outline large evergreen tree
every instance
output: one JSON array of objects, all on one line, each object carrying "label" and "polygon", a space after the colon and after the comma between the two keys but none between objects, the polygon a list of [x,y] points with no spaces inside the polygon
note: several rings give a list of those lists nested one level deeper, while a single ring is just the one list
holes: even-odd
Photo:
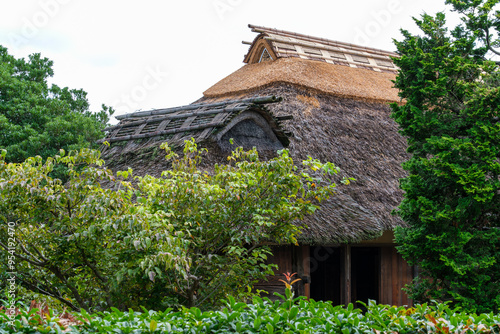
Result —
[{"label": "large evergreen tree", "polygon": [[412,297],[421,302],[430,300],[451,301],[466,308],[479,311],[500,310],[500,129],[499,116],[500,104],[499,69],[495,62],[488,60],[495,52],[497,30],[500,26],[499,13],[494,9],[498,1],[477,0],[473,1],[448,1],[463,16],[463,24],[450,31],[446,28],[445,15],[439,12],[435,17],[426,14],[415,20],[422,32],[418,37],[403,30],[404,40],[395,42],[400,57],[394,61],[401,68],[394,85],[399,89],[403,104],[393,104],[393,115],[408,143],[408,149],[412,156],[404,165],[409,175],[400,182],[405,196],[397,212],[409,226],[396,230],[396,239],[399,244],[399,250],[410,263],[419,266],[420,271],[409,290]]},{"label": "large evergreen tree", "polygon": [[17,59],[8,53],[7,49],[0,45],[0,147],[7,150],[6,161],[21,162],[29,157],[39,155],[44,158],[55,155],[61,149],[69,150],[95,146],[95,141],[103,137],[102,131],[109,119],[112,110],[104,105],[100,112],[92,113],[89,109],[89,104],[86,97],[87,93],[80,89],[61,88],[56,85],[49,85],[47,81],[54,73],[52,68],[53,62],[39,54],[30,55],[28,59]]}]

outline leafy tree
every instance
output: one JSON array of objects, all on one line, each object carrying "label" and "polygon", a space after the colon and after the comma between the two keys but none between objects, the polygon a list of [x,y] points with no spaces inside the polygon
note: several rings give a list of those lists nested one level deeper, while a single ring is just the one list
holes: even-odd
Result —
[{"label": "leafy tree", "polygon": [[[199,170],[200,154],[194,142],[187,142],[182,159],[169,150],[172,166],[160,179],[149,176],[138,178],[136,186],[120,178],[129,178],[132,171],[118,172],[118,178],[102,167],[98,152],[85,149],[66,156],[61,154],[44,162],[41,157],[31,158],[22,163],[4,163],[5,151],[0,161],[0,253],[1,273],[16,272],[16,280],[25,288],[54,298],[75,309],[98,310],[113,307],[121,309],[145,307],[153,309],[184,305],[212,306],[229,294],[242,299],[252,294],[252,283],[272,272],[274,266],[266,263],[269,242],[294,242],[299,229],[291,222],[317,210],[317,201],[333,192],[334,184],[321,185],[320,175],[337,171],[331,163],[323,164],[309,158],[302,170],[297,169],[286,151],[282,151],[278,157],[266,162],[259,161],[257,152],[237,150],[229,157],[230,165],[216,166],[212,174]],[[69,167],[69,180],[65,183],[50,176],[53,166],[59,163]],[[15,222],[15,242],[10,244],[8,226]],[[311,170],[315,177],[308,174],[307,169]],[[10,269],[9,259],[14,261]]]},{"label": "leafy tree", "polygon": [[[136,263],[160,252],[176,253],[173,249],[183,240],[171,235],[171,226],[162,212],[150,213],[132,201],[134,190],[130,183],[117,180],[110,171],[99,167],[102,163],[98,152],[82,148],[80,152],[66,156],[60,155],[43,161],[41,157],[29,158],[23,163],[4,163],[5,151],[0,160],[0,221],[1,273],[16,272],[16,283],[27,289],[56,299],[74,309],[98,310],[113,307],[137,307],[149,290],[146,284],[141,291],[136,285],[140,283],[130,278],[142,271]],[[63,184],[61,180],[49,177],[56,163],[69,167],[69,181]],[[164,265],[167,269],[173,262],[180,263],[188,260],[182,255],[169,255]],[[118,189],[102,188],[100,182],[107,182]]]},{"label": "leafy tree", "polygon": [[175,298],[175,302],[189,306],[214,305],[229,294],[240,299],[252,295],[252,284],[272,273],[276,265],[264,263],[271,253],[268,244],[272,242],[285,244],[296,243],[295,237],[300,228],[292,222],[312,213],[318,208],[317,201],[327,197],[334,191],[335,183],[321,185],[321,179],[307,174],[307,168],[314,173],[327,174],[335,173],[337,169],[330,163],[322,164],[318,161],[311,159],[303,162],[304,170],[298,170],[286,150],[280,151],[278,157],[269,161],[260,161],[256,149],[245,152],[239,147],[228,157],[229,165],[215,165],[213,175],[198,168],[201,158],[195,142],[186,142],[184,155],[180,158],[167,147],[168,158],[172,159],[172,169],[164,172],[161,179],[148,176],[140,179],[138,186],[141,192],[139,200],[153,212],[166,211],[170,213],[169,222],[174,226],[174,230],[187,238],[185,251],[190,257],[189,266],[182,268],[183,279],[178,279],[175,272],[156,271],[159,278],[166,282],[162,288]]},{"label": "leafy tree", "polygon": [[87,93],[80,89],[61,88],[54,84],[49,86],[47,81],[54,73],[52,68],[53,62],[39,54],[30,55],[28,59],[17,59],[8,53],[6,48],[0,46],[0,147],[7,150],[6,162],[21,162],[30,157],[38,155],[45,159],[50,156],[54,156],[61,149],[69,150],[95,147],[95,141],[103,137],[102,131],[114,110],[103,105],[101,111],[96,113],[89,112],[89,104],[86,97]]},{"label": "leafy tree", "polygon": [[[486,30],[498,28],[498,13],[491,8],[499,1],[448,1],[464,14],[464,23],[450,31],[446,28],[445,14],[439,13],[434,17],[425,14],[415,21],[422,31],[422,36],[415,36],[403,30],[404,40],[395,42],[400,57],[394,60],[400,70],[395,83],[405,104],[393,104],[393,115],[408,143],[408,150],[413,156],[403,165],[409,176],[400,181],[405,196],[397,212],[409,226],[395,231],[400,253],[411,263],[419,266],[419,273],[409,290],[413,298],[421,302],[433,299],[444,301],[450,300],[471,310],[484,311],[498,310],[500,306],[500,132],[499,114],[500,95],[498,66],[487,58],[497,43]],[[477,18],[470,13],[482,13]]]}]

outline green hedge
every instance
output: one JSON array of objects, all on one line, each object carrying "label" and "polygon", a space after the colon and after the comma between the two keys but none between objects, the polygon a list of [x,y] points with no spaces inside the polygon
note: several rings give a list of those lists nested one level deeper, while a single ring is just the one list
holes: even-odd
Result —
[{"label": "green hedge", "polygon": [[[252,304],[238,303],[231,297],[226,303],[226,307],[221,310],[204,312],[197,308],[184,308],[178,311],[168,309],[164,312],[149,311],[137,312],[132,311],[124,312],[114,309],[110,312],[104,312],[90,315],[84,312],[77,316],[82,324],[70,327],[67,332],[76,333],[500,333],[500,314],[470,314],[453,309],[444,304],[432,305],[423,304],[410,308],[381,305],[370,303],[367,307],[367,312],[363,313],[360,309],[354,309],[352,303],[348,307],[334,306],[327,302],[308,301],[301,297],[291,301],[284,298],[282,302],[256,297]],[[0,315],[1,320],[0,333],[61,333],[65,329],[58,324],[59,319],[51,311],[41,316],[39,311],[26,308],[17,315],[12,328],[7,322],[9,320],[4,309]]]}]

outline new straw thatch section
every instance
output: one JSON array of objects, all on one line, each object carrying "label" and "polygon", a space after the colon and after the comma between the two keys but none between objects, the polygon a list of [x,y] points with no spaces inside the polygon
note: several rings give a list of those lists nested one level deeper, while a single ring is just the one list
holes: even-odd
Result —
[{"label": "new straw thatch section", "polygon": [[276,60],[246,65],[217,83],[204,92],[205,97],[229,98],[236,96],[245,97],[246,93],[264,87],[280,83],[291,84],[298,87],[311,89],[320,93],[359,100],[364,100],[384,103],[399,101],[397,90],[392,88],[395,77],[394,73],[378,73],[374,71],[344,66],[337,66],[326,63],[296,58],[281,58]]}]

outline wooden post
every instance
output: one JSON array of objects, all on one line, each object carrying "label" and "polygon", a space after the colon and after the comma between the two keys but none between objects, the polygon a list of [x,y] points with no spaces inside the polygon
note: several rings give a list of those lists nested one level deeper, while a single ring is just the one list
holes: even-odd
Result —
[{"label": "wooden post", "polygon": [[[305,297],[306,295],[307,299],[310,299],[310,279],[311,281],[310,274],[310,246],[303,246],[301,247],[302,251],[302,264],[304,280],[303,284],[304,288],[304,295]],[[307,283],[306,281],[307,278]]]},{"label": "wooden post", "polygon": [[342,291],[341,296],[341,304],[348,305],[351,301],[352,294],[351,285],[351,262],[352,258],[351,253],[351,246],[349,244],[342,246],[342,270],[341,287]]},{"label": "wooden post", "polygon": [[381,254],[380,259],[380,273],[379,282],[380,280],[379,300],[378,302],[382,304],[393,304],[392,297],[392,286],[393,282],[392,279],[392,250],[390,246],[385,246],[380,249]]},{"label": "wooden post", "polygon": [[392,297],[391,304],[394,305],[398,305],[398,300],[400,293],[398,290],[399,283],[398,278],[398,269],[397,252],[395,248],[391,248],[392,262],[392,274],[391,272],[392,280]]}]

